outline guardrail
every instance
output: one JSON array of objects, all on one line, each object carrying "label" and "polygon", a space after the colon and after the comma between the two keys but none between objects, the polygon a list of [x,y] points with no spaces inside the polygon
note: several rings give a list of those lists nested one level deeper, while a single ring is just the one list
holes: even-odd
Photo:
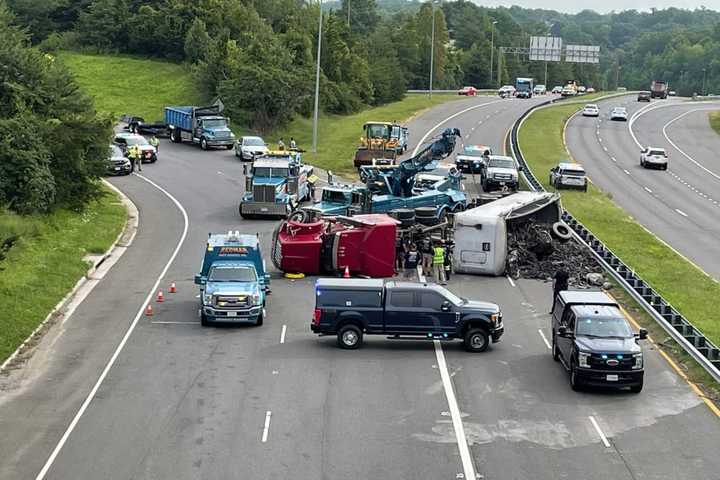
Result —
[{"label": "guardrail", "polygon": [[[709,340],[696,328],[674,307],[618,257],[588,229],[568,212],[563,209],[562,219],[567,224],[576,240],[588,247],[599,263],[648,314],[699,364],[718,382],[720,382],[720,349]],[[522,173],[530,188],[536,191],[544,191],[544,188],[531,171],[523,155],[518,142],[518,132],[523,123],[534,110],[553,103],[553,100],[530,107],[513,125],[509,140],[511,153],[522,168]]]},{"label": "guardrail", "polygon": [[[477,94],[490,94],[497,95],[498,89],[477,89]],[[411,94],[428,94],[430,91],[426,89],[425,90],[419,89],[421,90],[407,90],[406,93]],[[446,90],[437,90],[433,89],[433,93],[453,93],[457,94],[460,89]]]}]

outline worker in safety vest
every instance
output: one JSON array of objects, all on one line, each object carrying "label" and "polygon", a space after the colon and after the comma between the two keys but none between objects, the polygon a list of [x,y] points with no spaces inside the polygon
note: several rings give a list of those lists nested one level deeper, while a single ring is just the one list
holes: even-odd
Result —
[{"label": "worker in safety vest", "polygon": [[436,242],[433,251],[433,258],[432,262],[433,274],[434,274],[436,283],[443,285],[446,285],[444,265],[445,261],[445,248],[443,247],[441,242]]},{"label": "worker in safety vest", "polygon": [[130,160],[133,165],[133,167],[137,169],[137,171],[142,171],[142,160],[140,148],[138,145],[131,145],[128,149],[128,156]]}]

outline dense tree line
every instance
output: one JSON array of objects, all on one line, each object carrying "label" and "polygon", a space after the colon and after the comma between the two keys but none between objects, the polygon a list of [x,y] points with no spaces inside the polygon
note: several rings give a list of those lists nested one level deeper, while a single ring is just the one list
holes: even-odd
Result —
[{"label": "dense tree line", "polygon": [[29,40],[24,32],[11,25],[13,19],[4,2],[0,0],[0,106],[0,206],[21,213],[48,212],[58,207],[81,208],[87,201],[101,194],[97,178],[105,172],[109,138],[112,132],[110,119],[100,118],[93,109],[93,101],[80,91],[68,71],[51,56],[30,47]]}]

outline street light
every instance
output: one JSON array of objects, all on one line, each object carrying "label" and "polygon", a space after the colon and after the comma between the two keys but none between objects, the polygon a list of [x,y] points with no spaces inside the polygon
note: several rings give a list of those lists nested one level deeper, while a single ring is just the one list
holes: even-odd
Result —
[{"label": "street light", "polygon": [[430,67],[429,90],[429,98],[432,99],[433,81],[434,54],[434,50],[435,40],[434,41],[435,34],[435,10],[434,6],[435,4],[435,0],[432,0],[431,3],[432,14],[431,39],[431,44],[430,48],[431,52],[430,59]]},{"label": "street light", "polygon": [[492,21],[491,26],[491,47],[490,68],[490,74],[489,76],[490,82],[491,87],[492,85],[493,68],[494,46],[494,35],[495,25],[499,22],[497,21]]},{"label": "street light", "polygon": [[706,69],[704,68],[702,69],[703,73],[703,78],[702,91],[702,95],[704,96],[706,95],[706,91],[705,87],[706,83]]},{"label": "street light", "polygon": [[318,125],[319,103],[319,93],[320,71],[321,45],[323,16],[322,15],[322,0],[318,0],[319,8],[319,24],[317,54],[316,79],[315,86],[314,111],[313,120],[313,128],[312,153],[317,153],[317,135]]}]

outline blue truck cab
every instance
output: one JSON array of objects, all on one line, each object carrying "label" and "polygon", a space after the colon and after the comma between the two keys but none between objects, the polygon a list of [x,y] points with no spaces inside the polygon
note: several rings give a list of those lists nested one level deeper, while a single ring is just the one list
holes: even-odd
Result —
[{"label": "blue truck cab", "polygon": [[313,174],[313,168],[302,163],[300,152],[284,150],[280,151],[272,151],[254,160],[249,170],[245,166],[245,190],[239,208],[240,215],[244,218],[251,218],[268,216],[285,217],[298,207],[300,202],[312,200],[314,191],[313,186],[316,178]]},{"label": "blue truck cab", "polygon": [[173,106],[165,107],[164,113],[166,126],[170,132],[170,140],[176,143],[187,142],[198,144],[204,150],[214,147],[234,148],[235,142],[235,136],[231,131],[228,125],[228,119],[221,115],[223,109],[221,103],[205,107],[187,106]]},{"label": "blue truck cab", "polygon": [[261,253],[258,237],[254,235],[241,234],[236,231],[225,234],[209,234],[207,245],[200,273],[195,275],[195,283],[200,286],[200,314],[202,325],[207,326],[215,322],[234,323],[249,323],[262,326],[265,315],[266,297],[269,293],[270,276],[267,272]]}]

